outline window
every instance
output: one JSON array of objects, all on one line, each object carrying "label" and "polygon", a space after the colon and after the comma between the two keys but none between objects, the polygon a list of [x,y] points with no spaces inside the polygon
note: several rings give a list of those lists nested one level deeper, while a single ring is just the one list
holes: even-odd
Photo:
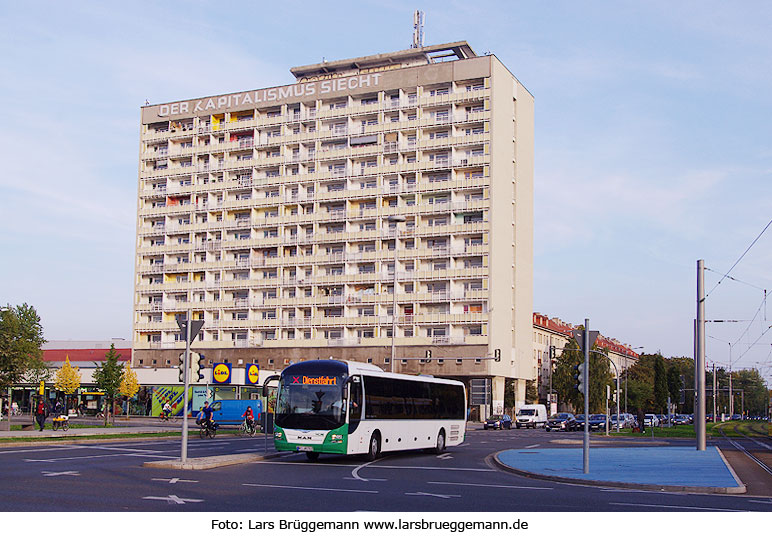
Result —
[{"label": "window", "polygon": [[461,386],[420,381],[401,381],[369,375],[364,375],[363,379],[365,391],[367,396],[365,400],[365,419],[427,419],[431,418],[452,419],[464,419],[464,391]]}]

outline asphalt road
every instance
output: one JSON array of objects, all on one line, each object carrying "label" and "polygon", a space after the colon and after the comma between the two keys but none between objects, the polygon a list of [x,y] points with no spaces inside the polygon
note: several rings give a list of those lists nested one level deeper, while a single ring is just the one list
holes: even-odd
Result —
[{"label": "asphalt road", "polygon": [[[200,471],[179,471],[143,468],[142,462],[179,458],[179,440],[143,440],[103,443],[91,442],[0,448],[0,474],[4,487],[0,511],[335,511],[444,512],[467,511],[503,512],[528,511],[772,511],[772,496],[709,495],[653,492],[575,485],[525,478],[498,469],[490,459],[497,451],[513,448],[545,447],[581,437],[581,433],[547,433],[542,430],[485,431],[469,430],[465,443],[440,455],[417,452],[387,454],[372,463],[357,457],[322,456],[317,464],[307,462],[304,454],[287,454],[272,460]],[[258,436],[253,439],[219,436],[212,440],[190,439],[189,457],[263,451],[264,437]],[[268,450],[273,452],[271,439]]]}]

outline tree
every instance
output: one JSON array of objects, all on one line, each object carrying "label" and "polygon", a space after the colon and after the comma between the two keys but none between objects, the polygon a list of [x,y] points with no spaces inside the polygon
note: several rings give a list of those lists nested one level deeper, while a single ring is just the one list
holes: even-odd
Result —
[{"label": "tree", "polygon": [[18,384],[22,381],[31,361],[35,359],[42,359],[42,352],[40,348],[45,342],[41,323],[34,307],[24,304],[14,307],[9,305],[4,308],[0,308],[0,388],[4,389]]},{"label": "tree", "polygon": [[538,392],[537,387],[536,380],[526,380],[526,389],[525,404],[531,404],[538,403]]},{"label": "tree", "polygon": [[126,416],[129,417],[129,405],[128,401],[138,392],[139,388],[136,372],[133,371],[129,363],[127,363],[124,370],[119,387],[119,393],[126,397]]},{"label": "tree", "polygon": [[516,383],[515,379],[509,378],[505,378],[504,395],[504,405],[505,411],[514,411],[515,407],[515,395],[514,386]]},{"label": "tree", "polygon": [[680,373],[678,366],[672,364],[668,367],[666,376],[668,392],[672,404],[676,404],[679,403],[680,399],[681,386]]},{"label": "tree", "polygon": [[51,369],[42,359],[42,357],[32,357],[28,363],[23,377],[23,381],[31,385],[35,388],[39,387],[40,382],[47,382],[50,376]]},{"label": "tree", "polygon": [[[29,368],[33,364],[39,367],[42,363],[42,352],[40,348],[45,342],[42,326],[38,315],[34,307],[25,303],[15,307],[8,305],[4,308],[0,308],[0,395],[5,390],[22,382]],[[0,399],[0,410],[2,410],[2,399]]]},{"label": "tree", "polygon": [[[584,354],[580,351],[576,341],[571,339],[557,360],[555,371],[553,377],[553,390],[557,392],[561,401],[570,404],[574,410],[583,412],[584,406],[584,398],[582,393],[576,388],[577,382],[575,378],[576,367],[584,362]],[[613,381],[608,360],[604,356],[590,352],[590,370],[589,389],[590,413],[599,413],[604,411],[605,405],[606,387]],[[594,347],[593,350],[600,350]]]},{"label": "tree", "polygon": [[116,352],[114,344],[111,344],[111,348],[105,355],[105,361],[94,370],[93,377],[95,384],[106,394],[105,405],[105,427],[108,423],[108,416],[112,410],[115,396],[119,389],[124,369],[123,365],[118,364],[121,355]]},{"label": "tree", "polygon": [[657,354],[654,363],[653,399],[655,408],[661,413],[666,407],[668,391],[667,376],[664,361],[664,359],[661,354]]},{"label": "tree", "polygon": [[65,410],[69,410],[69,404],[67,396],[74,394],[77,389],[81,386],[81,376],[78,367],[73,368],[70,363],[68,355],[65,362],[59,370],[57,370],[54,376],[54,387],[65,394]]}]

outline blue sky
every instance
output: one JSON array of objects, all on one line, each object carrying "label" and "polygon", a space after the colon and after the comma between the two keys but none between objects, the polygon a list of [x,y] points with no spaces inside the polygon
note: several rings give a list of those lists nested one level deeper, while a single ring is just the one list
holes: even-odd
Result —
[{"label": "blue sky", "polygon": [[[772,218],[772,70],[771,3],[759,2],[441,2],[363,1],[351,2],[283,2],[274,7],[261,2],[5,2],[0,9],[0,96],[6,129],[0,131],[0,249],[0,304],[30,302],[40,311],[47,339],[130,338],[140,105],[291,83],[289,67],[407,48],[411,38],[413,9],[426,11],[426,44],[465,40],[479,53],[493,52],[536,97],[536,128],[534,310],[575,323],[589,317],[593,328],[635,346],[670,355],[691,355],[696,292],[696,260],[705,258],[709,291]],[[763,289],[772,290],[772,227],[731,272],[742,283],[725,280],[707,299],[707,319],[736,319],[748,322],[708,324],[707,362],[727,363],[730,343],[738,366],[759,368],[772,379],[772,329],[772,309],[762,306]]]}]

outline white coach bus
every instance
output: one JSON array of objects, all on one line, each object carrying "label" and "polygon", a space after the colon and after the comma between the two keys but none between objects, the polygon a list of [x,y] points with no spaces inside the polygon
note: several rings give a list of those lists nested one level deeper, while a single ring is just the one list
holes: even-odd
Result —
[{"label": "white coach bus", "polygon": [[467,405],[464,384],[458,381],[424,376],[414,376],[388,373],[375,366],[357,362],[333,360],[310,360],[291,365],[278,376],[279,384],[275,415],[274,443],[278,451],[305,452],[309,460],[316,460],[320,453],[341,454],[367,454],[372,461],[383,451],[426,449],[442,452],[446,447],[459,445],[464,441]]}]

